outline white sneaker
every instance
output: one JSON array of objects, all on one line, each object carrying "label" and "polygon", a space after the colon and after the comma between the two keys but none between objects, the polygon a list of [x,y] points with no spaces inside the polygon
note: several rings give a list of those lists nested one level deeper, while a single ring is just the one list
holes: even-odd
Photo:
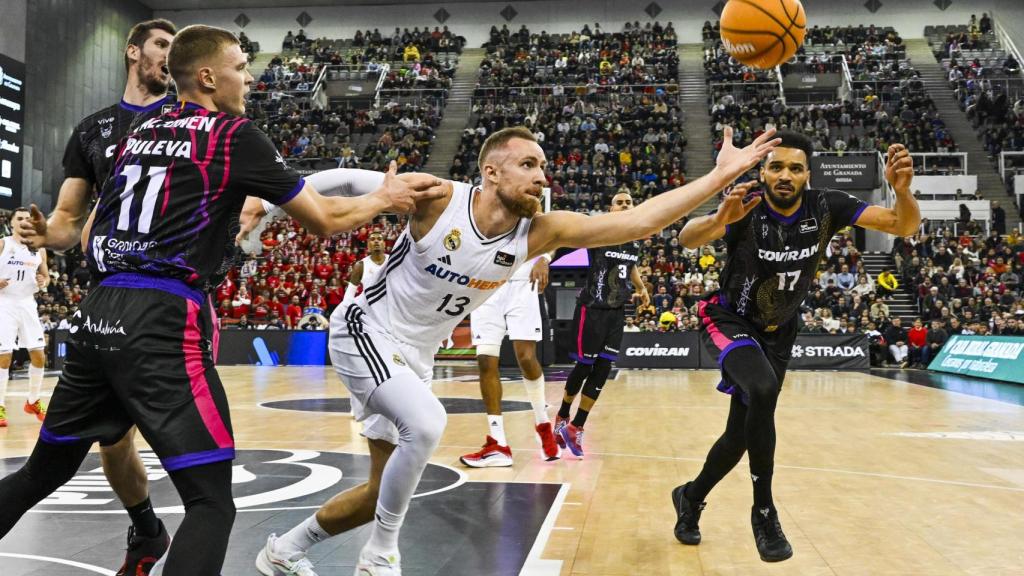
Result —
[{"label": "white sneaker", "polygon": [[258,555],[255,564],[260,573],[266,576],[317,576],[312,564],[301,551],[288,558],[284,557],[274,552],[274,545],[277,539],[276,534],[271,534],[268,538],[265,546]]},{"label": "white sneaker", "polygon": [[400,557],[399,552],[396,550],[383,554],[372,551],[364,547],[360,553],[358,561],[355,569],[354,576],[401,576]]}]

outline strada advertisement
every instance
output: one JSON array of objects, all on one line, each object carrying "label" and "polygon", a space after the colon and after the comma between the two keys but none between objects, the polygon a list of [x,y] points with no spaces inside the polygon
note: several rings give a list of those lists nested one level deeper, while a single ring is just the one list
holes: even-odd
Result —
[{"label": "strada advertisement", "polygon": [[[703,345],[698,332],[641,332],[624,334],[617,365],[622,368],[715,369],[719,367],[716,359]],[[800,334],[791,350],[792,358],[789,364],[790,370],[866,370],[870,368],[867,338],[861,334],[837,335],[808,335]]]},{"label": "strada advertisement", "polygon": [[831,188],[847,191],[854,190],[871,190],[877,187],[877,167],[878,159],[877,155],[845,155],[841,156],[825,155],[811,157],[811,182],[816,189]]},{"label": "strada advertisement", "polygon": [[948,340],[939,353],[929,365],[930,370],[994,379],[1024,384],[1024,366],[1021,362],[1024,357],[1024,337],[994,336],[954,335]]}]

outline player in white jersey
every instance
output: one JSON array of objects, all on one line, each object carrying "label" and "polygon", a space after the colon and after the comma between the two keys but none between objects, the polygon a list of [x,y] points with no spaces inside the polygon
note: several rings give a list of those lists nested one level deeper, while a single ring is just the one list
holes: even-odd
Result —
[{"label": "player in white jersey", "polygon": [[[429,389],[436,346],[463,319],[508,281],[517,265],[561,247],[591,247],[617,244],[651,236],[703,203],[757,163],[779,143],[770,129],[743,150],[732,147],[732,130],[728,128],[713,172],[680,188],[660,194],[633,210],[591,216],[562,210],[534,216],[545,181],[545,154],[529,129],[515,126],[491,134],[481,149],[479,163],[483,179],[481,187],[446,181],[440,185],[444,193],[438,198],[418,202],[379,279],[343,311],[345,324],[330,335],[332,362],[352,394],[360,398],[363,409],[360,418],[376,413],[393,422],[398,432],[397,445],[369,437],[371,465],[369,481],[332,498],[313,515],[279,538],[272,534],[256,559],[257,568],[265,575],[316,575],[305,553],[315,543],[373,520],[370,538],[358,556],[356,576],[392,576],[401,575],[398,535],[417,483],[444,431],[447,416],[442,405]],[[334,170],[345,181],[347,170]],[[355,193],[372,188],[370,182]]]},{"label": "player in white jersey", "polygon": [[19,207],[12,214],[12,236],[0,239],[0,339],[0,427],[7,427],[6,408],[6,394],[13,351],[20,348],[28,349],[30,358],[29,377],[29,390],[24,409],[25,413],[34,414],[40,421],[44,420],[46,409],[44,403],[39,399],[45,364],[45,347],[44,332],[39,317],[34,294],[48,285],[49,277],[45,250],[35,250],[26,246],[17,226],[31,215],[28,209]]},{"label": "player in white jersey", "polygon": [[[332,325],[336,322],[336,314],[340,319],[343,314],[339,314],[339,310],[343,311],[355,298],[360,287],[365,288],[372,285],[378,274],[386,262],[387,257],[385,240],[382,231],[372,231],[367,238],[367,245],[368,255],[354,264],[351,269],[342,303],[333,312],[331,318]],[[379,418],[367,419],[363,421],[364,429],[378,425],[391,425],[386,422],[379,422]],[[350,414],[354,417],[357,413],[361,412],[361,408],[357,410],[356,404],[359,400],[353,395],[350,399]]]},{"label": "player in white jersey", "polygon": [[482,398],[484,402],[488,424],[488,434],[481,450],[459,457],[463,464],[474,468],[511,466],[513,462],[511,451],[505,433],[501,407],[502,393],[499,364],[501,342],[507,333],[511,340],[534,416],[536,432],[540,440],[544,458],[549,461],[557,460],[560,453],[546,409],[544,375],[536,354],[537,344],[542,338],[542,322],[538,295],[547,285],[549,256],[542,255],[519,266],[506,284],[470,315],[473,342],[476,348]]}]

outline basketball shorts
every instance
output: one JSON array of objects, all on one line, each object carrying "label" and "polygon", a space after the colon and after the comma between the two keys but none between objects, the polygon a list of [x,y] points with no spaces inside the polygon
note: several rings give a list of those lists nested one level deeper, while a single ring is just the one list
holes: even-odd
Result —
[{"label": "basketball shorts", "polygon": [[38,316],[36,301],[31,298],[26,299],[0,298],[0,353],[6,354],[20,348],[31,350],[45,348],[44,331]]},{"label": "basketball shorts", "polygon": [[362,435],[370,439],[382,440],[398,445],[398,431],[393,422],[372,410],[368,404],[371,396],[382,383],[394,378],[415,379],[430,389],[433,375],[433,355],[438,346],[419,349],[396,339],[388,334],[364,323],[364,312],[361,307],[353,302],[340,304],[332,314],[330,321],[329,350],[332,363],[337,374],[350,393],[353,416],[363,424]]},{"label": "basketball shorts", "polygon": [[48,443],[95,441],[108,445],[120,440],[134,423],[158,456],[165,470],[171,471],[234,458],[234,443],[227,398],[214,366],[218,337],[212,305],[207,295],[177,280],[127,273],[107,277],[83,301],[71,322],[64,366],[39,435]]},{"label": "basketball shorts", "polygon": [[[719,303],[718,296],[717,295],[698,303],[698,316],[701,322],[701,338],[706,350],[716,359],[720,367],[732,350],[745,346],[752,346],[762,351],[781,385],[784,380],[794,341],[796,337],[796,321],[791,321],[771,331],[759,330],[749,321]],[[729,382],[723,372],[722,380],[718,383],[718,390],[727,394],[739,393],[745,395],[735,383]]]},{"label": "basketball shorts", "polygon": [[608,309],[602,308],[593,308],[577,303],[574,313],[572,334],[576,337],[569,353],[570,358],[583,364],[594,364],[598,358],[604,358],[613,362],[617,360],[622,339],[625,320],[625,313],[623,308]]},{"label": "basketball shorts", "polygon": [[542,326],[539,297],[532,282],[515,280],[508,282],[497,290],[479,307],[470,314],[473,345],[500,345],[506,333],[512,341],[540,341],[542,337]]}]

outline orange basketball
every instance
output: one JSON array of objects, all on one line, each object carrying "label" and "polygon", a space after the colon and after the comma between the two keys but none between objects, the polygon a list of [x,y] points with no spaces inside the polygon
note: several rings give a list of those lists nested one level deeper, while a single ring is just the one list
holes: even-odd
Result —
[{"label": "orange basketball", "polygon": [[728,0],[720,16],[720,35],[725,48],[733,58],[747,65],[759,68],[772,68],[789,60],[803,43],[805,33],[806,17],[800,0]]}]

